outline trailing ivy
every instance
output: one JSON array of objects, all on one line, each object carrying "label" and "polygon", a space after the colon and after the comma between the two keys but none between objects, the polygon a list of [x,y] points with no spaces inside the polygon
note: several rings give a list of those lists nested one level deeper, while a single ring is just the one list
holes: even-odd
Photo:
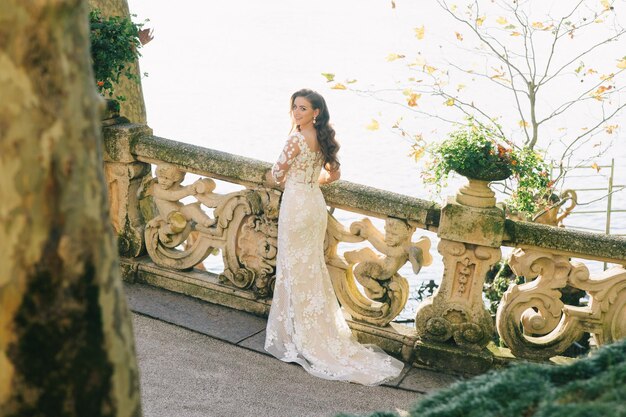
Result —
[{"label": "trailing ivy", "polygon": [[[626,339],[601,348],[589,356],[566,365],[557,366],[548,364],[520,363],[503,370],[494,371],[460,382],[418,401],[409,411],[410,417],[605,417],[626,417]],[[377,412],[367,417],[400,417],[394,412]],[[354,417],[343,413],[336,417]]]},{"label": "trailing ivy", "polygon": [[135,24],[130,18],[114,16],[110,17],[103,17],[100,10],[95,9],[90,12],[90,33],[92,64],[98,90],[103,96],[117,99],[119,101],[125,101],[125,96],[114,96],[114,88],[122,76],[139,83],[139,77],[130,70],[130,65],[140,56],[139,49],[141,45],[139,33],[143,24]]}]

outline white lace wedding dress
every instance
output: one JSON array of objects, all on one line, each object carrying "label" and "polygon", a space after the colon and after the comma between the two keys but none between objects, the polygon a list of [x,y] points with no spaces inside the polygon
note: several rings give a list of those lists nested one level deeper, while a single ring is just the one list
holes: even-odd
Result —
[{"label": "white lace wedding dress", "polygon": [[277,162],[272,169],[272,174],[277,181],[285,180],[285,189],[281,200],[278,230],[278,247],[276,277],[273,299],[266,330],[265,350],[282,361],[299,363],[312,375],[327,379],[347,381],[368,385],[377,385],[397,377],[403,369],[404,363],[388,355],[377,346],[360,344],[352,334],[340,309],[325,262],[323,247],[327,222],[327,207],[317,181],[322,167],[322,153],[311,151],[301,133],[297,132],[290,136]]}]

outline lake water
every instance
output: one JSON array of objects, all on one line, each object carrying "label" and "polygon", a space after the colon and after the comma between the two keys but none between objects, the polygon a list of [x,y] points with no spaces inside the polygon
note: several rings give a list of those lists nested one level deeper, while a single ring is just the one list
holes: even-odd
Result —
[{"label": "lake water", "polygon": [[[337,80],[358,79],[358,88],[372,90],[396,87],[398,81],[406,79],[406,69],[384,59],[391,53],[434,53],[451,42],[446,35],[455,31],[450,20],[432,1],[396,1],[397,7],[393,9],[389,0],[324,0],[302,3],[285,0],[215,2],[183,0],[176,3],[151,0],[129,0],[131,12],[137,14],[136,22],[149,17],[148,27],[154,28],[154,40],[142,49],[141,69],[150,74],[143,82],[149,124],[158,136],[272,162],[279,154],[290,128],[288,101],[293,92],[304,87],[315,89],[325,96],[341,146],[342,179],[421,198],[438,199],[421,182],[419,165],[409,158],[410,142],[397,135],[389,126],[403,111],[401,107],[352,92],[332,89],[320,73],[337,73]],[[436,250],[437,235],[418,230],[415,236],[428,235],[433,243],[434,264],[415,276],[407,264],[400,273],[409,279],[413,292],[423,280],[440,280],[443,267]],[[609,169],[603,167],[598,174],[591,169],[578,171],[566,186],[574,188],[605,188]],[[595,161],[601,165],[616,159],[616,184],[626,184],[626,145],[618,140],[612,151]],[[429,139],[441,138],[448,128],[433,118],[415,116],[411,118],[412,127]],[[605,214],[570,216],[567,225],[605,230]],[[626,214],[614,213],[612,233],[626,233]],[[432,36],[432,42],[418,44],[413,29],[423,24]],[[362,217],[353,213],[338,211],[335,215],[345,226]],[[606,191],[579,192],[579,201],[586,202],[602,197]],[[613,195],[613,208],[626,209],[626,192]],[[584,206],[584,210],[606,210],[605,198]],[[221,272],[221,259],[210,257],[206,264],[210,270]],[[412,319],[416,303],[410,302],[401,319]],[[462,181],[453,179],[443,194],[453,194]],[[374,119],[381,121],[381,129],[372,132],[364,127]],[[221,182],[217,192],[227,192],[234,188]],[[590,264],[593,271],[601,270],[601,265]],[[492,92],[478,91],[483,98]]]}]

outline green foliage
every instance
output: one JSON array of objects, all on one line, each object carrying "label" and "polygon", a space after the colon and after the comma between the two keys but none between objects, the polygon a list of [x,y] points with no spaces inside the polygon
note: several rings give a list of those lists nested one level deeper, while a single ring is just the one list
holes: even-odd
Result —
[{"label": "green foliage", "polygon": [[487,273],[483,290],[484,295],[489,301],[489,309],[491,313],[495,315],[496,313],[503,295],[512,283],[517,284],[521,284],[525,282],[524,277],[518,276],[515,275],[506,261],[504,259],[498,263]]},{"label": "green foliage", "polygon": [[[605,346],[590,356],[567,365],[559,366],[544,364],[522,363],[500,371],[494,371],[460,382],[418,401],[411,409],[409,415],[413,417],[620,417],[626,416],[626,338],[611,345]],[[394,413],[382,413],[378,412],[367,417],[399,417]]]},{"label": "green foliage", "polygon": [[[140,56],[139,49],[141,45],[139,38],[139,32],[143,24],[133,23],[131,19],[126,17],[103,17],[99,9],[95,9],[90,12],[90,34],[92,63],[98,91],[104,96],[114,97],[114,88],[122,76],[139,83],[139,77],[130,70],[130,65]],[[124,101],[126,97],[120,96],[115,96],[117,100]]]},{"label": "green foliage", "polygon": [[492,129],[468,119],[468,123],[448,135],[448,139],[429,148],[431,159],[425,166],[423,173],[424,183],[433,184],[440,190],[442,184],[448,177],[450,172],[454,171],[469,178],[487,181],[499,181],[513,176],[514,188],[506,184],[505,189],[512,191],[508,203],[512,209],[530,216],[543,206],[543,202],[552,192],[552,183],[549,178],[548,166],[539,154],[528,148],[514,149],[502,143]]}]

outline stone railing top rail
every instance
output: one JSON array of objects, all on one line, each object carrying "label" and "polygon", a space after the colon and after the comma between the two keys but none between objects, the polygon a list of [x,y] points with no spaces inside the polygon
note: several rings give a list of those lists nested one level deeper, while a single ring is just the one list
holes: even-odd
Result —
[{"label": "stone railing top rail", "polygon": [[[265,176],[272,165],[267,162],[153,136],[145,126],[129,124],[111,126],[105,136],[105,160],[128,163],[137,160],[154,164],[165,162],[177,165],[189,172],[252,187],[263,185]],[[584,232],[506,219],[502,245],[517,247],[534,247],[569,256],[626,264],[626,239],[597,233]],[[346,181],[339,181],[333,184],[321,187],[327,202],[331,206],[377,217],[394,217],[406,219],[419,228],[436,231],[439,225],[440,207],[437,203]]]}]

